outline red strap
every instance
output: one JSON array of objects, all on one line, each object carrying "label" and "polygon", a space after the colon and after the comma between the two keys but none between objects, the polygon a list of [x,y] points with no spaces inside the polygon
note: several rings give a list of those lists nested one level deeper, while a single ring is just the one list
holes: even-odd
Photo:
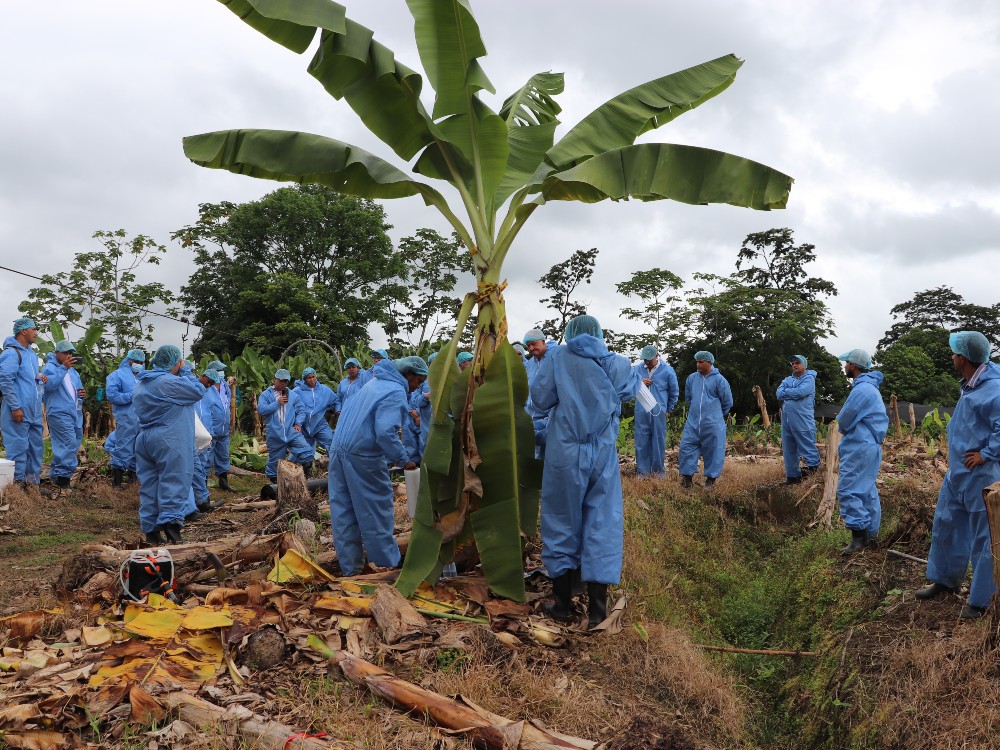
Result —
[{"label": "red strap", "polygon": [[290,744],[293,740],[311,738],[322,738],[328,736],[326,732],[321,732],[313,734],[303,732],[291,735],[287,738],[282,747],[282,750],[288,750]]}]

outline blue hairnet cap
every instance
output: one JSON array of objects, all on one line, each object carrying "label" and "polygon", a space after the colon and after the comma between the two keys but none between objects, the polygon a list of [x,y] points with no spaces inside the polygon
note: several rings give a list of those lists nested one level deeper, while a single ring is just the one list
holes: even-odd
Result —
[{"label": "blue hairnet cap", "polygon": [[714,365],[715,363],[715,359],[714,355],[710,352],[706,351],[698,351],[694,356],[694,361],[706,361]]},{"label": "blue hairnet cap", "polygon": [[872,363],[871,358],[867,351],[860,349],[854,349],[838,356],[838,360],[851,363],[865,370],[871,369]]},{"label": "blue hairnet cap", "polygon": [[208,364],[208,368],[221,372],[226,369],[226,365],[218,359],[214,359]]},{"label": "blue hairnet cap", "polygon": [[389,359],[389,355],[385,349],[375,349],[371,351],[373,356],[381,357],[383,359]]},{"label": "blue hairnet cap", "polygon": [[398,359],[392,362],[400,374],[413,374],[426,376],[428,373],[427,363],[419,356],[406,356]]},{"label": "blue hairnet cap", "polygon": [[62,340],[56,344],[55,351],[62,353],[73,352],[71,353],[76,353],[76,349],[72,342],[68,340]]},{"label": "blue hairnet cap", "polygon": [[133,349],[128,351],[127,358],[134,361],[142,362],[145,363],[146,355],[144,351],[140,349]]},{"label": "blue hairnet cap", "polygon": [[651,360],[658,356],[658,351],[656,347],[652,345],[646,345],[641,351],[640,355],[641,359],[646,360]]},{"label": "blue hairnet cap", "polygon": [[797,354],[789,356],[789,363],[797,362],[804,366],[808,366],[807,358],[802,355]]},{"label": "blue hairnet cap", "polygon": [[565,337],[567,341],[572,339],[580,335],[590,335],[603,340],[603,331],[597,319],[589,315],[579,315],[569,321],[565,330]]},{"label": "blue hairnet cap", "polygon": [[286,369],[282,368],[275,371],[274,379],[286,381],[291,381],[291,373]]},{"label": "blue hairnet cap", "polygon": [[209,368],[204,373],[204,375],[217,384],[221,382],[223,377],[222,373],[215,369]]},{"label": "blue hairnet cap", "polygon": [[353,365],[360,368],[361,366],[360,362],[355,358],[349,358],[344,365],[345,369]]},{"label": "blue hairnet cap", "polygon": [[432,352],[429,356],[427,360],[428,364],[433,363],[433,361],[437,358],[438,354],[438,352]]},{"label": "blue hairnet cap", "polygon": [[465,362],[473,360],[473,356],[471,353],[463,351],[457,355],[457,361],[459,365]]},{"label": "blue hairnet cap", "polygon": [[302,379],[310,375],[315,375],[316,371],[313,367],[308,367],[303,370],[302,375]]},{"label": "blue hairnet cap", "polygon": [[992,350],[992,346],[985,335],[976,331],[963,331],[952,333],[949,338],[949,345],[954,353],[963,356],[972,363],[981,364],[989,361]]},{"label": "blue hairnet cap", "polygon": [[13,335],[17,335],[22,330],[38,328],[32,318],[22,317],[15,320],[13,324]]},{"label": "blue hairnet cap", "polygon": [[163,345],[157,349],[151,361],[153,368],[159,370],[170,370],[182,359],[180,349],[173,345]]},{"label": "blue hairnet cap", "polygon": [[539,329],[535,328],[528,331],[523,338],[523,344],[526,345],[531,342],[536,341],[545,341],[545,334]]}]

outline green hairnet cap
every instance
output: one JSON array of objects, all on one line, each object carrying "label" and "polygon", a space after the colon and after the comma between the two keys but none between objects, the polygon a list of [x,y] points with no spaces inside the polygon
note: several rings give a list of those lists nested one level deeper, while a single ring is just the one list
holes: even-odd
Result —
[{"label": "green hairnet cap", "polygon": [[603,340],[603,331],[597,319],[589,315],[580,315],[570,320],[567,325],[565,331],[565,338],[568,341],[580,335],[590,335]]},{"label": "green hairnet cap", "polygon": [[526,345],[534,341],[545,341],[545,334],[539,329],[535,328],[530,330],[524,335],[523,344]]},{"label": "green hairnet cap", "polygon": [[694,356],[694,361],[705,361],[715,365],[715,359],[714,355],[710,352],[706,351],[698,351]]},{"label": "green hairnet cap", "polygon": [[797,354],[789,356],[789,363],[797,362],[804,366],[808,366],[807,358],[802,355]]},{"label": "green hairnet cap", "polygon": [[212,369],[221,372],[226,369],[226,365],[222,362],[217,359],[212,361],[208,365],[208,369]]},{"label": "green hairnet cap", "polygon": [[656,347],[652,345],[646,345],[642,350],[640,356],[641,360],[652,360],[658,356],[658,351]]},{"label": "green hairnet cap", "polygon": [[972,363],[981,364],[989,361],[992,350],[992,346],[985,335],[976,331],[962,331],[953,333],[949,336],[949,344],[952,351],[956,354],[963,356]]},{"label": "green hairnet cap", "polygon": [[22,317],[15,320],[13,324],[13,335],[16,335],[23,330],[38,328],[32,318]]},{"label": "green hairnet cap", "polygon": [[419,356],[406,356],[393,361],[395,367],[402,375],[410,374],[426,376],[428,373],[427,363]]},{"label": "green hairnet cap", "polygon": [[473,356],[471,353],[463,351],[457,355],[457,360],[458,364],[462,364],[469,361],[473,360]]},{"label": "green hairnet cap", "polygon": [[353,358],[349,358],[344,365],[345,369],[353,365],[360,368],[360,363],[357,359]]},{"label": "green hairnet cap", "polygon": [[217,384],[221,382],[223,377],[222,373],[215,369],[209,368],[203,374],[213,382]]},{"label": "green hairnet cap", "polygon": [[862,369],[867,370],[871,369],[872,363],[871,358],[867,351],[860,349],[854,349],[838,356],[838,360],[854,364]]},{"label": "green hairnet cap", "polygon": [[287,381],[291,381],[291,376],[290,372],[286,369],[282,368],[277,370],[274,375],[274,379],[278,380]]},{"label": "green hairnet cap", "polygon": [[182,359],[180,349],[173,345],[163,345],[157,349],[152,359],[151,364],[155,370],[170,370]]},{"label": "green hairnet cap", "polygon": [[56,352],[65,353],[71,352],[72,353],[77,353],[75,347],[71,341],[67,340],[62,340],[56,344],[55,349]]},{"label": "green hairnet cap", "polygon": [[133,349],[128,351],[127,356],[129,360],[145,363],[146,355],[144,351],[140,349]]},{"label": "green hairnet cap", "polygon": [[310,375],[316,375],[316,371],[313,367],[308,367],[303,370],[302,375],[302,379]]}]

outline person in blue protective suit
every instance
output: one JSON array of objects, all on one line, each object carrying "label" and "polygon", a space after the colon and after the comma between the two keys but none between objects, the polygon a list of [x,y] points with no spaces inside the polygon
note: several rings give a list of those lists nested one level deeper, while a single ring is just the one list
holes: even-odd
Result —
[{"label": "person in blue protective suit", "polygon": [[303,466],[306,477],[310,475],[315,451],[306,440],[302,433],[302,427],[307,416],[302,406],[300,396],[287,387],[292,377],[287,369],[276,370],[273,386],[265,390],[258,399],[257,412],[266,422],[266,441],[268,449],[268,459],[265,469],[266,475],[273,484],[277,481],[277,462],[288,455],[290,460]]},{"label": "person in blue protective suit", "polygon": [[75,368],[77,351],[71,341],[63,340],[56,344],[55,351],[49,354],[43,372],[47,379],[44,386],[43,398],[53,454],[50,469],[50,478],[55,487],[52,493],[53,497],[70,495],[70,481],[78,465],[77,455],[83,436],[83,403],[86,393],[79,375]]},{"label": "person in blue protective suit", "polygon": [[408,395],[408,417],[402,431],[403,442],[410,461],[420,464],[432,420],[432,410],[430,400],[430,386],[426,380],[419,388]]},{"label": "person in blue protective suit", "polygon": [[460,371],[464,372],[467,369],[472,366],[473,360],[474,358],[472,353],[464,351],[457,354],[456,360]]},{"label": "person in blue protective suit", "polygon": [[336,393],[336,399],[335,410],[338,415],[342,412],[349,398],[356,396],[372,376],[367,370],[362,370],[360,363],[356,358],[350,358],[345,363],[346,377],[341,380]]},{"label": "person in blue protective suit", "polygon": [[389,360],[389,355],[385,349],[372,349],[370,353],[374,364],[366,370],[370,378],[374,372],[374,365],[383,360]]},{"label": "person in blue protective suit", "polygon": [[792,374],[784,379],[777,389],[777,398],[782,401],[781,422],[783,458],[787,485],[801,482],[803,477],[815,472],[820,464],[820,457],[816,444],[815,401],[817,371],[807,369],[807,359],[802,355],[793,355],[790,359]]},{"label": "person in blue protective suit", "polygon": [[641,381],[627,358],[608,352],[598,320],[586,314],[569,320],[566,330],[567,344],[547,350],[529,387],[533,404],[549,414],[541,497],[542,560],[552,580],[554,601],[544,609],[554,619],[564,622],[572,620],[571,601],[576,580],[585,580],[588,598],[588,622],[593,628],[607,617],[607,585],[620,583],[623,555],[623,494],[616,446],[621,403],[634,398]]},{"label": "person in blue protective suit", "polygon": [[544,459],[548,418],[548,411],[540,408],[533,402],[530,393],[530,388],[538,371],[548,352],[557,346],[556,342],[546,340],[545,334],[541,330],[536,328],[528,331],[525,335],[523,341],[530,358],[525,361],[525,365],[529,388],[529,395],[524,408],[532,420],[535,434],[536,458]]},{"label": "person in blue protective suit", "polygon": [[[208,470],[214,469],[218,482],[219,489],[227,491],[235,491],[228,481],[228,475],[231,469],[230,458],[230,449],[232,392],[227,383],[223,372],[210,365],[205,372],[211,381],[206,398],[206,417],[210,420],[204,422],[212,437],[212,444]],[[218,363],[217,359],[212,364]]]},{"label": "person in blue protective suit", "polygon": [[[213,452],[211,444],[200,451],[194,445],[194,458],[192,480],[192,490],[193,506],[189,505],[184,522],[191,522],[199,519],[212,509],[207,481],[212,466]],[[201,400],[194,405],[194,414],[210,434],[213,432],[213,423],[212,401],[215,397],[214,385],[222,378],[222,373],[208,368],[204,373],[200,381],[207,387]]]},{"label": "person in blue protective suit", "polygon": [[960,397],[947,428],[949,467],[940,489],[932,527],[932,540],[926,575],[931,583],[915,593],[919,599],[932,599],[944,593],[957,593],[971,563],[972,575],[968,601],[959,614],[961,619],[976,619],[984,615],[992,600],[995,590],[990,530],[983,495],[984,488],[1000,480],[1000,367],[990,362],[991,345],[986,336],[978,332],[965,331],[952,334],[950,338],[954,366],[961,376]]},{"label": "person in blue protective suit", "polygon": [[118,368],[106,378],[106,396],[111,406],[116,425],[116,438],[114,451],[111,456],[112,480],[113,487],[121,489],[124,476],[134,477],[136,469],[134,450],[138,422],[134,413],[132,401],[138,374],[145,370],[145,353],[140,349],[131,349],[121,363]]},{"label": "person in blue protective suit", "polygon": [[406,418],[408,394],[415,392],[426,379],[428,371],[426,363],[420,357],[405,357],[393,362],[386,359],[375,364],[373,379],[346,405],[335,433],[330,457],[328,486],[332,529],[337,558],[343,575],[354,575],[362,570],[365,551],[370,562],[381,567],[397,567],[400,561],[400,552],[394,537],[394,497],[388,466],[394,464],[405,469],[416,469],[416,464],[409,460],[399,434]]},{"label": "person in blue protective suit", "polygon": [[39,372],[39,360],[31,348],[38,334],[36,325],[31,318],[18,318],[13,325],[13,335],[4,340],[3,351],[0,355],[0,391],[4,397],[0,409],[0,425],[7,459],[15,462],[14,479],[25,489],[39,484],[43,449],[42,404],[41,392],[48,378]]},{"label": "person in blue protective suit", "polygon": [[305,420],[302,426],[302,435],[314,450],[318,443],[328,454],[333,438],[333,432],[326,418],[327,412],[335,412],[337,400],[336,394],[329,386],[319,383],[315,369],[308,367],[303,370],[302,379],[297,382],[293,390],[300,398],[305,415]]},{"label": "person in blue protective suit", "polygon": [[726,416],[733,406],[733,398],[729,383],[715,367],[715,356],[706,350],[695,353],[696,371],[687,378],[685,386],[685,395],[689,408],[679,447],[679,470],[682,487],[692,487],[693,475],[697,473],[699,458],[703,459],[706,489],[711,489],[722,472],[727,444]]},{"label": "person in blue protective suit", "polygon": [[523,343],[519,341],[514,341],[516,342],[512,342],[512,346],[521,358],[523,363],[526,363],[527,352]]},{"label": "person in blue protective suit", "polygon": [[672,367],[660,358],[657,347],[650,345],[643,348],[640,356],[643,361],[634,366],[641,381],[650,390],[658,405],[650,412],[637,400],[635,405],[634,430],[637,474],[642,476],[663,475],[665,471],[666,421],[674,409],[679,397],[679,386],[676,374]]},{"label": "person in blue protective suit", "polygon": [[138,435],[135,440],[135,460],[139,483],[140,508],[139,513],[140,526],[148,544],[161,544],[165,539],[173,544],[183,542],[181,534],[192,488],[195,456],[194,433],[195,405],[203,399],[210,380],[204,376],[195,378],[176,346],[165,345],[158,348],[151,361],[152,369],[141,371],[131,400],[138,422]]},{"label": "person in blue protective suit", "polygon": [[865,350],[855,349],[838,357],[845,362],[845,375],[853,380],[851,390],[837,417],[841,438],[838,449],[839,467],[837,495],[841,516],[852,535],[851,542],[841,550],[843,555],[862,550],[870,544],[874,544],[880,527],[881,509],[876,481],[882,460],[882,443],[888,430],[888,417],[879,388],[884,378],[882,373],[870,371],[872,365],[871,358]]}]

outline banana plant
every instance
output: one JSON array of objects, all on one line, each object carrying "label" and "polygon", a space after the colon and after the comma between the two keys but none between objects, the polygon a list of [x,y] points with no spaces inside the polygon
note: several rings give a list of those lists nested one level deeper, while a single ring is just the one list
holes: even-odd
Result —
[{"label": "banana plant", "polygon": [[[468,0],[407,0],[424,75],[405,65],[366,28],[347,17],[346,8],[331,0],[219,0],[243,21],[273,41],[301,55],[319,38],[307,70],[334,99],[343,100],[411,172],[353,145],[317,134],[272,130],[226,130],[185,137],[184,154],[198,165],[273,180],[326,185],[349,195],[380,200],[417,196],[444,216],[470,253],[478,283],[462,307],[467,318],[474,304],[477,314],[474,365],[460,377],[454,362],[457,336],[434,362],[430,376],[434,416],[411,541],[397,587],[409,594],[423,578],[433,578],[459,545],[476,544],[490,586],[501,595],[524,600],[520,538],[534,534],[537,516],[538,476],[530,421],[522,409],[528,389],[522,363],[507,341],[503,264],[521,229],[549,201],[673,200],[696,205],[723,203],[763,210],[785,207],[792,179],[768,166],[711,149],[661,143],[635,143],[636,139],[715,97],[731,85],[742,62],[732,54],[640,84],[605,102],[556,140],[563,74],[536,73],[493,110],[483,95],[496,93],[481,64],[487,50]],[[454,207],[431,182],[447,183],[453,190]],[[425,76],[433,91],[423,97]]]}]

